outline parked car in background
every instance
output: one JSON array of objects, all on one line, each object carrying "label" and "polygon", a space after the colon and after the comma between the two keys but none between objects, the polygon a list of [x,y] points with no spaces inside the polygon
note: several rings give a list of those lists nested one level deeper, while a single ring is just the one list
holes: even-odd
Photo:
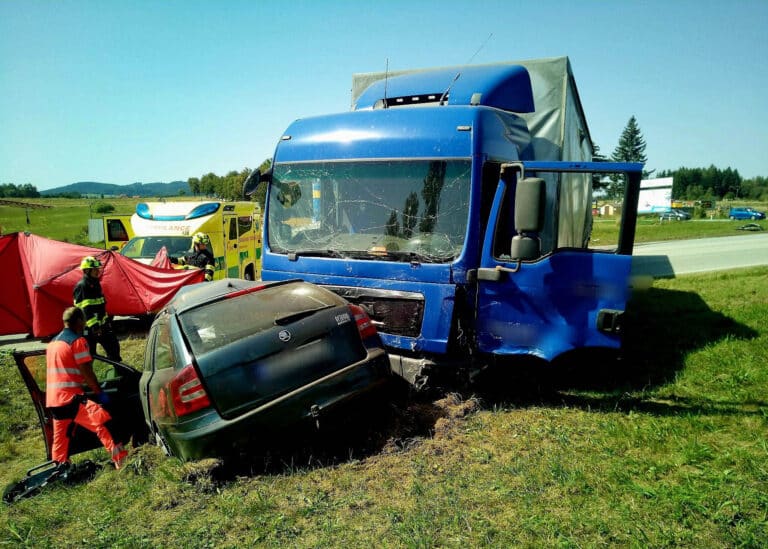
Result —
[{"label": "parked car in background", "polygon": [[[126,444],[131,441],[135,445],[142,444],[147,441],[148,435],[139,398],[139,381],[141,373],[127,365],[96,355],[93,362],[93,370],[101,387],[109,396],[109,402],[104,406],[113,418],[106,424],[116,441]],[[25,385],[29,391],[40,422],[46,451],[46,458],[50,461],[53,438],[53,418],[45,405],[46,393],[46,360],[45,349],[27,351],[15,351],[13,356]],[[73,424],[73,432],[68,453],[72,456],[103,446],[95,434],[84,428]],[[85,389],[86,396],[92,396],[91,389]]]},{"label": "parked car in background", "polygon": [[155,319],[150,330],[140,388],[145,418],[152,437],[169,454],[185,459],[208,457],[230,457],[262,445],[274,434],[292,433],[292,428],[324,421],[328,413],[353,405],[351,401],[364,402],[363,396],[385,385],[391,376],[389,362],[376,330],[364,310],[322,287],[297,280],[269,283],[232,279],[183,287]]},{"label": "parked car in background", "polygon": [[766,213],[756,210],[750,207],[732,207],[729,212],[729,219],[734,220],[757,220],[766,218]]},{"label": "parked car in background", "polygon": [[660,221],[671,220],[683,221],[684,220],[691,220],[691,215],[687,212],[683,210],[674,208],[668,211],[660,213]]}]

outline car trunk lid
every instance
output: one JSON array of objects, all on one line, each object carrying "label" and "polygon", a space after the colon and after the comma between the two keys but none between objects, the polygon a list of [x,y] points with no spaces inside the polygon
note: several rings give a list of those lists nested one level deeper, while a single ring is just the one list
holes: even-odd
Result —
[{"label": "car trunk lid", "polygon": [[[326,290],[304,283],[265,289],[254,294],[250,305],[244,308],[239,300],[237,318],[226,311],[228,304],[222,303],[211,308],[191,311],[182,317],[182,324],[192,346],[203,385],[213,405],[224,418],[231,419],[365,358],[367,351],[363,344],[353,311],[347,302]],[[223,314],[229,317],[226,324],[214,321]],[[197,336],[207,338],[205,342],[195,342]],[[209,321],[209,326],[203,326],[203,320]]]}]

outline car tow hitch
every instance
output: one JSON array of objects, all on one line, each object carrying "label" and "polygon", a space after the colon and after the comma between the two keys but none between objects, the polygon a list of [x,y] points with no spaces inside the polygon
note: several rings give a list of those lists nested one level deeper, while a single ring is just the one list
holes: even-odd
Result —
[{"label": "car tow hitch", "polygon": [[317,429],[319,430],[320,428],[320,416],[321,410],[319,406],[315,404],[313,405],[312,405],[310,409],[310,413],[311,417],[315,419],[315,424]]},{"label": "car tow hitch", "polygon": [[3,494],[3,501],[7,504],[14,503],[22,499],[36,495],[45,487],[58,482],[62,482],[71,485],[90,480],[101,466],[90,460],[86,460],[81,463],[64,466],[59,466],[55,461],[48,461],[27,471],[27,476],[23,479],[6,487]]}]

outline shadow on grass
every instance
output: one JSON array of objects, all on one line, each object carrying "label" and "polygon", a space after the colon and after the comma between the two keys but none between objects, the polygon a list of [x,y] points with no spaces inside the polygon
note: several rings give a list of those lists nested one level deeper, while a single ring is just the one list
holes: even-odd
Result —
[{"label": "shadow on grass", "polygon": [[758,336],[756,332],[709,308],[696,293],[651,289],[636,298],[627,312],[625,345],[623,354],[600,351],[574,353],[551,364],[529,357],[519,358],[487,370],[452,403],[451,395],[413,393],[403,381],[396,378],[389,387],[362,405],[347,409],[342,416],[321,418],[319,430],[315,425],[296,428],[272,438],[259,440],[260,447],[236,458],[218,460],[206,471],[216,483],[226,483],[240,476],[279,475],[355,462],[377,455],[407,450],[435,433],[443,418],[464,417],[459,407],[477,397],[483,407],[565,406],[589,410],[636,411],[658,415],[695,414],[762,414],[760,408],[768,406],[765,402],[712,402],[700,399],[692,401],[681,398],[656,399],[637,396],[637,392],[658,387],[672,381],[684,366],[686,354],[725,338],[748,340]]},{"label": "shadow on grass", "polygon": [[650,289],[637,295],[629,305],[626,313],[624,346],[621,352],[606,350],[576,351],[550,364],[531,357],[499,364],[480,375],[472,388],[487,406],[565,405],[587,409],[634,410],[662,415],[685,413],[747,414],[761,412],[744,408],[768,406],[767,402],[708,402],[701,399],[650,400],[630,395],[639,391],[651,390],[673,381],[685,364],[685,355],[724,339],[751,340],[759,335],[756,331],[710,309],[697,293],[671,290]]}]

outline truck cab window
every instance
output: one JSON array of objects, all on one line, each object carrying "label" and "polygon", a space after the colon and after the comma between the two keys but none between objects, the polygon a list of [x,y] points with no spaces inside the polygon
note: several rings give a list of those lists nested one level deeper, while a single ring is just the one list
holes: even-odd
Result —
[{"label": "truck cab window", "polygon": [[269,193],[268,233],[270,246],[276,251],[355,256],[369,255],[371,260],[410,261],[415,257],[424,262],[450,262],[462,252],[468,222],[471,165],[469,159],[447,160],[415,159],[402,161],[363,161],[275,165],[273,183]]},{"label": "truck cab window", "polygon": [[510,256],[511,241],[515,233],[514,228],[514,215],[513,204],[514,193],[512,189],[507,188],[502,200],[502,204],[495,227],[493,242],[493,255],[497,258],[508,260]]}]

